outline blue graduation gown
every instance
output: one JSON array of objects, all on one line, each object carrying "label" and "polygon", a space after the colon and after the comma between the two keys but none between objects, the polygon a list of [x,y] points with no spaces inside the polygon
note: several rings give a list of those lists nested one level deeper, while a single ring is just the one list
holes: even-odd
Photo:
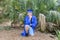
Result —
[{"label": "blue graduation gown", "polygon": [[[26,16],[24,19],[24,25],[27,25],[31,26],[34,31],[35,29],[37,24],[37,20],[36,16],[32,16],[32,20],[30,22],[29,17],[30,16]],[[26,36],[25,26],[24,27],[24,32],[20,35],[25,36]],[[31,24],[33,25],[30,25]]]}]

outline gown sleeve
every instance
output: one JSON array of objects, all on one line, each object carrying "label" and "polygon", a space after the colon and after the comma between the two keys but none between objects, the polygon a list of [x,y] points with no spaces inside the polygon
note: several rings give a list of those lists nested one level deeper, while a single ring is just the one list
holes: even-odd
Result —
[{"label": "gown sleeve", "polygon": [[33,27],[31,28],[35,28],[37,25],[37,19],[34,15],[33,20],[33,22],[31,26]]},{"label": "gown sleeve", "polygon": [[27,15],[24,19],[24,25],[28,25],[28,17]]}]

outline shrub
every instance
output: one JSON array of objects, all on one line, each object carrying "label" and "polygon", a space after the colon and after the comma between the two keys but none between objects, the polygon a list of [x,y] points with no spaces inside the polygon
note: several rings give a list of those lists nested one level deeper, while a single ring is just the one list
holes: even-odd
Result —
[{"label": "shrub", "polygon": [[60,25],[60,13],[56,11],[50,11],[47,15],[46,17],[47,21],[55,23],[59,25]]},{"label": "shrub", "polygon": [[58,38],[58,40],[60,40],[60,31],[58,30],[57,29],[56,34]]}]

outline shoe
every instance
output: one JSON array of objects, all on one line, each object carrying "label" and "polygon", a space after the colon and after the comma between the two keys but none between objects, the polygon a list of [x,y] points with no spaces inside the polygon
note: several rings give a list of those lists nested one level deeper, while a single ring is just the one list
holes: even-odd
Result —
[{"label": "shoe", "polygon": [[29,36],[28,32],[27,34],[26,32],[26,37]]}]

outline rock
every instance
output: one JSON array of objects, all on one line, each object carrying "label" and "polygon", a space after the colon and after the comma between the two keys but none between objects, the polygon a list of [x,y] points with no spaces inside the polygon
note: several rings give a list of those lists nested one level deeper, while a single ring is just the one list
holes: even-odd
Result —
[{"label": "rock", "polygon": [[57,25],[51,22],[47,22],[47,27],[48,31],[52,32],[53,30],[54,32],[54,29]]},{"label": "rock", "polygon": [[46,29],[46,21],[45,17],[46,19],[45,15],[40,13],[39,16],[39,23],[41,31],[45,31]]}]

